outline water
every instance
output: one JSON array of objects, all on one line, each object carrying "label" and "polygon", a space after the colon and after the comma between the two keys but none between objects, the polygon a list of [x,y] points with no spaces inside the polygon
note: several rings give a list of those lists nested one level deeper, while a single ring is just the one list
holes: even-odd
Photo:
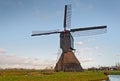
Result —
[{"label": "water", "polygon": [[109,75],[109,77],[110,81],[120,81],[120,75]]}]

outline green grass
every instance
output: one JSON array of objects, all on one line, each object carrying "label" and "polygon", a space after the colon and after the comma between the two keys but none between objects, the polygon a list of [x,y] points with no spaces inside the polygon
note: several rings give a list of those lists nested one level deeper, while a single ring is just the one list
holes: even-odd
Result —
[{"label": "green grass", "polygon": [[105,79],[109,78],[107,76],[102,73],[104,72],[95,72],[91,71],[79,72],[53,72],[55,73],[51,72],[50,73],[48,72],[43,72],[45,71],[42,72],[38,70],[2,70],[1,72],[0,70],[1,75],[0,76],[0,81],[100,81],[104,79]]},{"label": "green grass", "polygon": [[110,75],[120,75],[120,70],[115,70],[117,71],[109,71]]}]

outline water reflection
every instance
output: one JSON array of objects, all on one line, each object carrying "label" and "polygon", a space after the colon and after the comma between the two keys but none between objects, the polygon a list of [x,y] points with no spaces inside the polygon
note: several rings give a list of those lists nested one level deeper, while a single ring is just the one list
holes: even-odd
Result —
[{"label": "water reflection", "polygon": [[120,81],[120,75],[109,75],[109,77],[110,81]]}]

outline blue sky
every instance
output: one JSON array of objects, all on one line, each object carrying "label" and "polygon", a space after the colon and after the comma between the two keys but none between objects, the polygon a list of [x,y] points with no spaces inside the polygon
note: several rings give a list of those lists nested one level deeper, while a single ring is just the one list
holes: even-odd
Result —
[{"label": "blue sky", "polygon": [[99,35],[91,36],[80,36],[74,37],[75,42],[75,47],[76,51],[75,53],[77,57],[80,61],[82,66],[85,68],[96,66],[96,67],[101,66],[108,66],[115,65],[115,63],[120,62],[120,37],[119,39],[120,31],[120,23],[119,25],[120,17],[120,1],[118,0],[72,0],[69,2],[69,0],[0,0],[0,67],[5,68],[37,68],[43,68],[47,67],[54,66],[58,57],[60,52],[59,45],[59,34],[45,36],[31,37],[32,31],[37,30],[43,31],[46,30],[54,30],[58,29],[62,30],[63,28],[64,5],[68,3],[72,4],[72,19],[71,28],[89,27],[93,26],[102,25],[107,25],[107,33]]}]

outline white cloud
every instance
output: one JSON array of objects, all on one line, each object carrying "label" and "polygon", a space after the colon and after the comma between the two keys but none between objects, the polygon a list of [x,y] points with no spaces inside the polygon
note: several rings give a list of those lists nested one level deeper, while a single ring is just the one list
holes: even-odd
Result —
[{"label": "white cloud", "polygon": [[77,42],[74,43],[77,45],[82,45],[84,43],[81,41]]},{"label": "white cloud", "polygon": [[97,46],[95,47],[93,48],[97,50],[100,48]]},{"label": "white cloud", "polygon": [[95,40],[95,38],[91,38],[86,41],[89,43],[96,41]]},{"label": "white cloud", "polygon": [[0,54],[2,54],[6,53],[6,50],[5,49],[1,49],[0,47]]},{"label": "white cloud", "polygon": [[102,54],[98,54],[97,56],[102,56]]},{"label": "white cloud", "polygon": [[88,54],[86,55],[91,54],[93,53],[92,48],[82,48],[78,50],[76,50],[76,54],[80,55],[79,54],[81,55],[84,54]]},{"label": "white cloud", "polygon": [[116,56],[120,56],[120,54],[116,54]]},{"label": "white cloud", "polygon": [[97,46],[93,47],[91,47],[81,48],[77,50],[76,49],[76,54],[80,55],[79,54],[81,55],[82,54],[94,54],[99,51],[100,48]]},{"label": "white cloud", "polygon": [[54,66],[55,62],[54,60],[47,60],[49,59],[46,60],[38,58],[24,58],[17,56],[13,55],[9,55],[3,54],[5,55],[0,55],[0,67],[3,68],[20,68],[33,69],[33,68],[36,69],[45,69],[43,68]]},{"label": "white cloud", "polygon": [[101,53],[98,51],[100,51],[100,47],[96,46],[92,47],[89,47],[81,48],[78,50],[76,50],[76,53],[75,53],[77,57],[78,59],[79,57],[79,62],[80,60],[81,64],[86,65],[85,68],[87,65],[85,64],[88,64],[92,62],[93,63],[97,62],[96,61],[95,56],[101,56]]},{"label": "white cloud", "polygon": [[82,59],[79,61],[84,62],[94,62],[94,59],[92,58],[88,58],[86,59]]}]

